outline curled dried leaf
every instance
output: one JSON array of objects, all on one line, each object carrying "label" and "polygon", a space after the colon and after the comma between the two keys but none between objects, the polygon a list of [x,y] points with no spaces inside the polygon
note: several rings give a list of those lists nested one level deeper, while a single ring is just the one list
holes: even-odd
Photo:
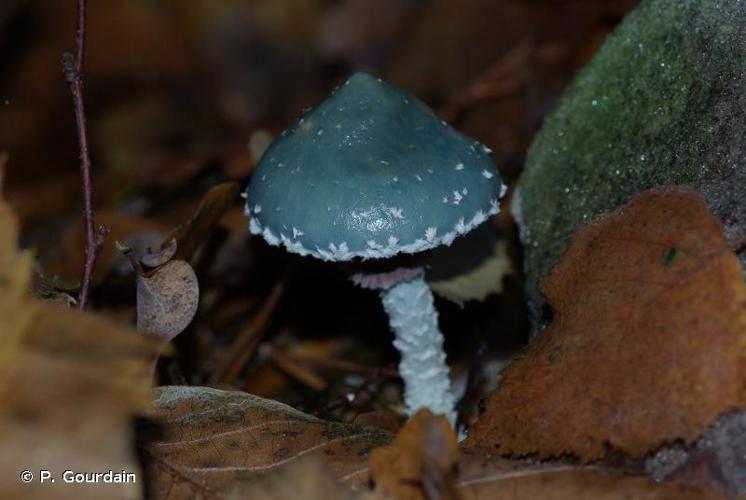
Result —
[{"label": "curled dried leaf", "polygon": [[237,198],[241,188],[238,183],[231,181],[219,184],[210,189],[205,195],[191,220],[177,228],[164,240],[163,247],[168,246],[172,240],[178,241],[178,248],[175,258],[189,261],[202,244],[206,241],[209,235],[225,212]]},{"label": "curled dried leaf", "polygon": [[137,328],[170,340],[183,331],[189,324],[196,313],[199,301],[199,285],[195,272],[187,262],[179,260],[171,260],[155,270],[151,275],[138,275],[137,286]]},{"label": "curled dried leaf", "polygon": [[140,263],[144,266],[152,268],[156,268],[163,265],[172,259],[176,253],[178,245],[176,240],[173,239],[163,246],[160,251],[145,254],[140,257]]},{"label": "curled dried leaf", "polygon": [[648,477],[599,466],[583,466],[559,463],[538,463],[534,461],[508,460],[493,456],[483,455],[466,450],[461,454],[459,490],[463,500],[532,500],[536,499],[573,500],[628,500],[633,499],[722,500],[726,498],[722,491],[708,486],[697,486],[674,481],[657,482]]}]

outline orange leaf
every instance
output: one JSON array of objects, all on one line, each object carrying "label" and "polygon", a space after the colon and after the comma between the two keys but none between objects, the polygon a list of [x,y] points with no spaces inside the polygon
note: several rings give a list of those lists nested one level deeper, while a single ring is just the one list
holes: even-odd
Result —
[{"label": "orange leaf", "polygon": [[443,415],[435,416],[425,408],[411,418],[397,435],[393,443],[373,450],[369,460],[370,472],[377,488],[383,493],[399,500],[422,500],[429,498],[453,499],[460,498],[455,488],[454,472],[459,456],[457,439],[447,419]]},{"label": "orange leaf", "polygon": [[623,208],[577,231],[567,252],[544,283],[544,292],[555,310],[554,322],[527,350],[525,355],[504,371],[500,387],[490,396],[486,410],[470,433],[469,444],[515,455],[536,454],[542,457],[571,453],[585,460],[601,458],[609,446],[638,457],[668,441],[693,441],[724,411],[746,405],[746,290],[739,262],[728,246],[719,223],[710,215],[697,192],[679,188],[660,188],[645,192]]},{"label": "orange leaf", "polygon": [[465,451],[461,458],[459,491],[463,500],[479,500],[483,499],[498,500],[621,500],[640,499],[713,500],[726,498],[722,492],[712,488],[688,485],[671,481],[657,482],[647,477],[598,466],[583,466],[564,464],[543,464],[503,459],[496,457],[480,457],[473,452]]}]

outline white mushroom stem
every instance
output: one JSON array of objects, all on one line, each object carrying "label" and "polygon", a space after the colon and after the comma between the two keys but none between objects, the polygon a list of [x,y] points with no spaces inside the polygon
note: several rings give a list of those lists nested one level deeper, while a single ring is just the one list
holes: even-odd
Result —
[{"label": "white mushroom stem", "polygon": [[399,371],[405,385],[404,399],[407,413],[412,415],[422,408],[429,408],[433,413],[446,415],[450,422],[454,425],[456,416],[454,397],[450,391],[449,372],[443,347],[444,338],[438,327],[437,321],[438,316],[433,303],[433,296],[421,272],[416,277],[400,282],[381,292],[383,306],[389,317],[390,325],[395,334],[394,344],[401,354]]}]

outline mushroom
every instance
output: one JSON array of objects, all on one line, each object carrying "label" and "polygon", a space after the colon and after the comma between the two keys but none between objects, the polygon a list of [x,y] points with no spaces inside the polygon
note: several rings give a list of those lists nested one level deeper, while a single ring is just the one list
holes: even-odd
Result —
[{"label": "mushroom", "polygon": [[[261,234],[270,245],[283,245],[289,252],[330,261],[366,261],[372,259],[390,259],[400,254],[415,254],[450,242],[468,232],[499,211],[498,200],[506,191],[487,148],[453,130],[416,97],[367,73],[356,73],[319,105],[302,116],[264,152],[245,194],[251,233]],[[410,415],[424,407],[455,420],[455,407],[433,297],[420,267],[407,267],[374,274],[356,274],[352,280],[363,287],[378,289],[401,355],[399,370],[404,381],[406,410]]]}]

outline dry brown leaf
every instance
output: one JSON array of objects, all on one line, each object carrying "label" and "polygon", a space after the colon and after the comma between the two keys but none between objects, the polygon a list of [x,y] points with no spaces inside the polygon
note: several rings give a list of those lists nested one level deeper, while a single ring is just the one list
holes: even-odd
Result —
[{"label": "dry brown leaf", "polygon": [[609,446],[637,457],[673,440],[693,441],[723,411],[746,405],[746,288],[738,260],[728,247],[719,223],[710,215],[698,193],[680,188],[659,188],[645,192],[623,208],[579,230],[565,254],[544,284],[544,291],[556,312],[552,323],[515,363],[503,372],[501,384],[489,399],[486,410],[470,433],[469,444],[501,453],[536,454],[542,457],[571,453],[585,460],[601,458]]},{"label": "dry brown leaf", "polygon": [[311,500],[387,500],[380,496],[368,491],[356,492],[345,485],[335,480],[322,458],[312,457],[293,462],[246,485],[238,483],[235,489],[228,494],[226,498],[238,500],[248,499],[255,500],[286,500],[290,499]]},{"label": "dry brown leaf", "polygon": [[645,460],[645,470],[655,481],[668,480],[684,481],[688,484],[709,486],[717,483],[732,498],[746,498],[746,409],[722,414],[713,425],[692,445],[684,446],[680,443],[675,443],[648,455]]},{"label": "dry brown leaf", "polygon": [[[28,281],[31,274],[30,253],[20,253],[17,248],[18,225],[15,217],[0,196],[0,275],[6,278],[0,281],[0,436],[4,449],[0,456],[0,470],[7,472],[0,477],[0,490],[5,498],[139,498],[142,479],[132,445],[131,420],[135,414],[145,412],[151,400],[151,361],[160,348],[161,342],[146,338],[134,331],[93,315],[38,303],[27,298]],[[76,485],[64,484],[62,475],[65,470],[80,472],[126,471],[136,474],[136,483],[118,484]],[[39,473],[41,469],[50,471],[57,484],[39,484]],[[19,476],[24,469],[35,475],[31,483],[23,483]]]},{"label": "dry brown leaf", "polygon": [[20,252],[17,245],[19,233],[19,224],[16,216],[2,196],[2,192],[4,176],[4,165],[8,158],[6,154],[0,154],[0,376],[7,369],[19,346],[22,335],[32,317],[28,311],[18,306],[25,302],[26,291],[31,278],[32,256],[29,252]]},{"label": "dry brown leaf", "polygon": [[352,421],[355,425],[376,427],[394,434],[398,432],[402,426],[400,414],[397,413],[390,409],[380,409],[356,414]]},{"label": "dry brown leaf", "polygon": [[369,463],[371,476],[375,482],[376,488],[384,494],[400,500],[419,500],[435,498],[446,500],[454,500],[460,498],[455,486],[455,469],[459,456],[457,438],[447,419],[441,415],[435,416],[429,410],[425,409],[420,411],[407,422],[390,445],[377,448],[371,452]]},{"label": "dry brown leaf", "polygon": [[18,241],[20,228],[17,216],[2,196],[2,192],[4,185],[4,169],[9,155],[0,152],[0,286],[6,292],[10,293],[14,296],[20,297],[25,293],[31,278],[31,255],[27,252],[21,252],[18,248]]},{"label": "dry brown leaf", "polygon": [[185,498],[210,498],[223,496],[240,482],[272,472],[303,457],[318,456],[323,458],[335,478],[352,482],[367,471],[368,450],[388,441],[389,434],[375,429],[324,421],[298,411],[281,403],[240,392],[226,391],[203,387],[170,386],[157,389],[155,405],[159,413],[155,423],[156,437],[142,443],[154,497],[175,500]]},{"label": "dry brown leaf", "polygon": [[[20,345],[0,382],[0,435],[4,451],[0,456],[0,470],[7,471],[0,480],[0,490],[6,498],[115,498],[138,498],[142,479],[132,445],[131,420],[135,414],[145,412],[150,402],[152,359],[160,349],[160,343],[102,318],[59,307],[49,306],[27,301],[18,305],[11,315],[0,315],[0,331],[4,331],[8,320],[19,314],[30,316]],[[72,485],[63,483],[61,475],[65,470],[84,472],[104,472],[109,470],[135,472],[137,483],[122,484]],[[23,469],[31,470],[37,479],[41,469],[51,470],[58,484],[22,483],[17,477]],[[0,293],[0,304],[5,302],[5,295]]]},{"label": "dry brown leaf", "polygon": [[[0,284],[0,377],[4,376],[5,372],[10,368],[11,361],[16,355],[21,344],[23,335],[33,318],[33,312],[21,306],[25,303],[23,296],[14,292],[10,286]],[[18,269],[30,269],[31,264],[30,260],[19,265]]]},{"label": "dry brown leaf", "polygon": [[689,486],[674,482],[656,482],[645,476],[626,474],[620,471],[601,467],[560,464],[539,464],[503,459],[495,457],[485,458],[467,450],[461,456],[459,488],[463,500],[489,499],[494,500],[644,500],[665,499],[688,500],[716,500],[725,498],[721,491],[701,487]]},{"label": "dry brown leaf", "polygon": [[[176,240],[171,240],[169,243],[164,243],[159,251],[146,253],[140,257],[140,265],[150,268],[155,268],[165,264],[173,258],[176,253],[178,246]],[[121,250],[126,253],[131,251],[131,249],[125,247]]]},{"label": "dry brown leaf", "polygon": [[463,500],[492,499],[500,500],[567,499],[579,500],[616,499],[620,500],[673,498],[680,499],[708,499],[725,498],[721,491],[671,482],[659,483],[646,476],[626,474],[622,471],[598,466],[583,466],[559,463],[538,463],[522,460],[509,460],[473,450],[458,450],[455,435],[443,417],[435,417],[427,411],[421,411],[406,424],[392,444],[374,449],[369,460],[370,471],[378,493],[398,500],[417,499]]},{"label": "dry brown leaf", "polygon": [[236,199],[240,190],[239,183],[231,181],[222,183],[210,189],[200,202],[195,214],[191,220],[177,228],[169,237],[165,239],[163,245],[168,245],[171,240],[176,240],[178,245],[176,258],[189,261],[193,255],[207,239],[221,217]]},{"label": "dry brown leaf", "polygon": [[[17,247],[19,226],[17,218],[10,207],[4,199],[0,197],[0,230],[2,233],[0,239],[0,270],[4,274],[14,266],[18,251],[18,245]],[[5,152],[0,155],[0,189],[4,188],[4,171],[8,156]]]},{"label": "dry brown leaf", "polygon": [[138,276],[137,285],[137,330],[148,332],[170,340],[183,331],[189,324],[196,313],[199,302],[199,286],[195,272],[187,262],[180,260],[172,260],[157,268],[152,274]]},{"label": "dry brown leaf", "polygon": [[[7,154],[0,154],[0,284],[7,289],[11,289],[16,293],[20,293],[24,290],[23,283],[15,283],[12,277],[17,266],[20,253],[18,247],[19,223],[15,214],[2,195],[2,190],[4,186],[4,166],[7,159]],[[30,277],[30,269],[28,273]]]}]

